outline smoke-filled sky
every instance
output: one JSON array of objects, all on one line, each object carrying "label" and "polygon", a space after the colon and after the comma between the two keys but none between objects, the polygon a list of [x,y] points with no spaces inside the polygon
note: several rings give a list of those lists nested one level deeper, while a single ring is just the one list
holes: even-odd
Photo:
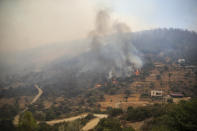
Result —
[{"label": "smoke-filled sky", "polygon": [[35,48],[44,45],[66,41],[76,40],[77,39],[86,38],[89,32],[93,29],[95,16],[97,11],[104,8],[108,10],[117,21],[122,21],[131,27],[131,31],[136,31],[161,27],[165,27],[170,28],[170,27],[188,29],[197,31],[197,1],[195,0],[0,0],[0,51],[3,52],[14,51],[18,51],[30,48]]}]

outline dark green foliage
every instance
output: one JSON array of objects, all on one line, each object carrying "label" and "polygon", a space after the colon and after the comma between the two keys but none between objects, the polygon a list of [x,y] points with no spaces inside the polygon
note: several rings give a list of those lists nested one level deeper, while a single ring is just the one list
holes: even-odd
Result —
[{"label": "dark green foliage", "polygon": [[12,120],[0,120],[0,130],[3,131],[12,131],[16,130],[12,123]]},{"label": "dark green foliage", "polygon": [[40,123],[39,126],[38,131],[80,131],[81,127],[82,129],[81,120],[77,119],[79,120],[77,120],[70,122],[65,122],[56,124],[52,126],[50,126],[45,123]]},{"label": "dark green foliage", "polygon": [[104,130],[111,131],[121,131],[121,125],[119,121],[119,120],[111,118],[104,118],[103,120],[102,118],[98,124],[95,129],[97,130],[95,131],[106,131]]},{"label": "dark green foliage", "polygon": [[0,108],[0,120],[3,119],[12,119],[19,111],[19,109],[17,105],[4,105],[4,106]]},{"label": "dark green foliage", "polygon": [[156,104],[152,106],[140,107],[135,108],[129,107],[128,107],[126,115],[124,117],[126,120],[134,122],[139,121],[141,121],[151,117],[159,116],[165,113],[165,109],[160,107],[162,106],[158,104]]},{"label": "dark green foliage", "polygon": [[150,117],[150,115],[147,109],[145,108],[139,108],[133,109],[135,108],[129,108],[127,111],[127,115],[126,120],[134,122],[135,121],[140,121],[145,119],[149,117]]},{"label": "dark green foliage", "polygon": [[150,97],[149,93],[143,93],[139,96],[142,98],[146,98]]},{"label": "dark green foliage", "polygon": [[123,131],[136,131],[131,127],[126,127],[121,130]]},{"label": "dark green foliage", "polygon": [[39,123],[39,126],[38,131],[51,131],[52,129],[52,127],[45,123]]},{"label": "dark green foliage", "polygon": [[22,131],[34,131],[38,130],[38,126],[35,119],[34,118],[31,112],[27,111],[20,117],[19,124],[19,130]]},{"label": "dark green foliage", "polygon": [[93,114],[89,113],[86,117],[81,119],[80,122],[81,120],[81,125],[84,125],[89,121],[94,118],[95,118]]},{"label": "dark green foliage", "polygon": [[177,123],[175,124],[180,125],[176,128],[179,130],[186,130],[190,131],[195,130],[197,129],[197,99],[193,100],[192,100],[188,102],[182,101],[179,105],[175,106],[173,110],[169,113],[169,117],[170,115]]},{"label": "dark green foliage", "polygon": [[119,115],[123,113],[122,109],[118,108],[108,108],[107,113],[108,111],[109,116],[110,116],[114,117]]},{"label": "dark green foliage", "polygon": [[119,120],[118,119],[110,118],[104,118],[103,120],[102,118],[96,127],[95,130],[98,131],[136,131],[131,127],[126,127],[122,128]]},{"label": "dark green foliage", "polygon": [[9,89],[1,89],[0,92],[0,98],[5,98],[18,97],[23,96],[21,95],[28,96],[32,96],[36,94],[37,93],[37,89],[32,85],[30,86],[24,87],[12,88],[14,87],[9,87]]},{"label": "dark green foliage", "polygon": [[152,120],[148,122],[143,126],[143,130],[145,131],[149,131],[149,130],[153,131],[157,131],[159,129],[163,131],[196,131],[197,127],[197,99],[192,99],[192,100],[187,102],[185,101],[180,102],[178,105],[174,104],[171,104],[167,105],[164,107],[166,111],[163,115],[159,116],[155,116]]},{"label": "dark green foliage", "polygon": [[80,131],[80,130],[82,127],[81,123],[80,125],[80,120],[74,120],[76,121],[68,122],[60,123],[56,124],[50,128],[52,129],[50,130],[48,131]]}]

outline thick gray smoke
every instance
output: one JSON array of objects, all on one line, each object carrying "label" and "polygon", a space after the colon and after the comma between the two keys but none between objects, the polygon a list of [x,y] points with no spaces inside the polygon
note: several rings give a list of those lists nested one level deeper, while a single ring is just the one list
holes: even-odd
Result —
[{"label": "thick gray smoke", "polygon": [[129,27],[124,23],[113,21],[107,11],[103,10],[102,10],[98,12],[96,19],[95,25],[95,29],[94,30],[90,32],[89,37],[91,41],[90,47],[91,49],[92,54],[91,59],[94,61],[88,63],[83,69],[83,71],[88,70],[96,70],[99,72],[105,72],[108,74],[108,78],[110,78],[114,76],[118,77],[129,76],[133,73],[134,69],[137,69],[142,67],[142,61],[140,57],[139,56],[139,52],[131,42],[131,31]]}]

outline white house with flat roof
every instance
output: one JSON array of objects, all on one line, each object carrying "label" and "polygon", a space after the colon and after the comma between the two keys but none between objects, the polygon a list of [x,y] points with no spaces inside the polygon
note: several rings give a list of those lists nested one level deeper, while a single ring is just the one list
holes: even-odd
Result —
[{"label": "white house with flat roof", "polygon": [[151,93],[151,97],[155,97],[153,96],[157,97],[161,97],[163,92],[158,90],[152,90]]}]

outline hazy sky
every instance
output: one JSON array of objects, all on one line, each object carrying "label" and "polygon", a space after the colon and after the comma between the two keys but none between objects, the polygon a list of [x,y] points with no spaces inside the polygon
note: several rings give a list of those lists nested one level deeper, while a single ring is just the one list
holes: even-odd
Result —
[{"label": "hazy sky", "polygon": [[146,29],[150,29],[160,27],[170,27],[188,29],[197,31],[197,0],[0,0],[0,51],[2,52],[13,51],[17,50],[18,51],[29,48],[32,48],[51,43],[56,43],[64,41],[68,41],[78,39],[85,38],[94,26],[94,19],[96,12],[100,9],[107,8],[111,12],[112,16],[119,21],[122,21],[126,23],[131,27],[132,31],[137,31]]}]

